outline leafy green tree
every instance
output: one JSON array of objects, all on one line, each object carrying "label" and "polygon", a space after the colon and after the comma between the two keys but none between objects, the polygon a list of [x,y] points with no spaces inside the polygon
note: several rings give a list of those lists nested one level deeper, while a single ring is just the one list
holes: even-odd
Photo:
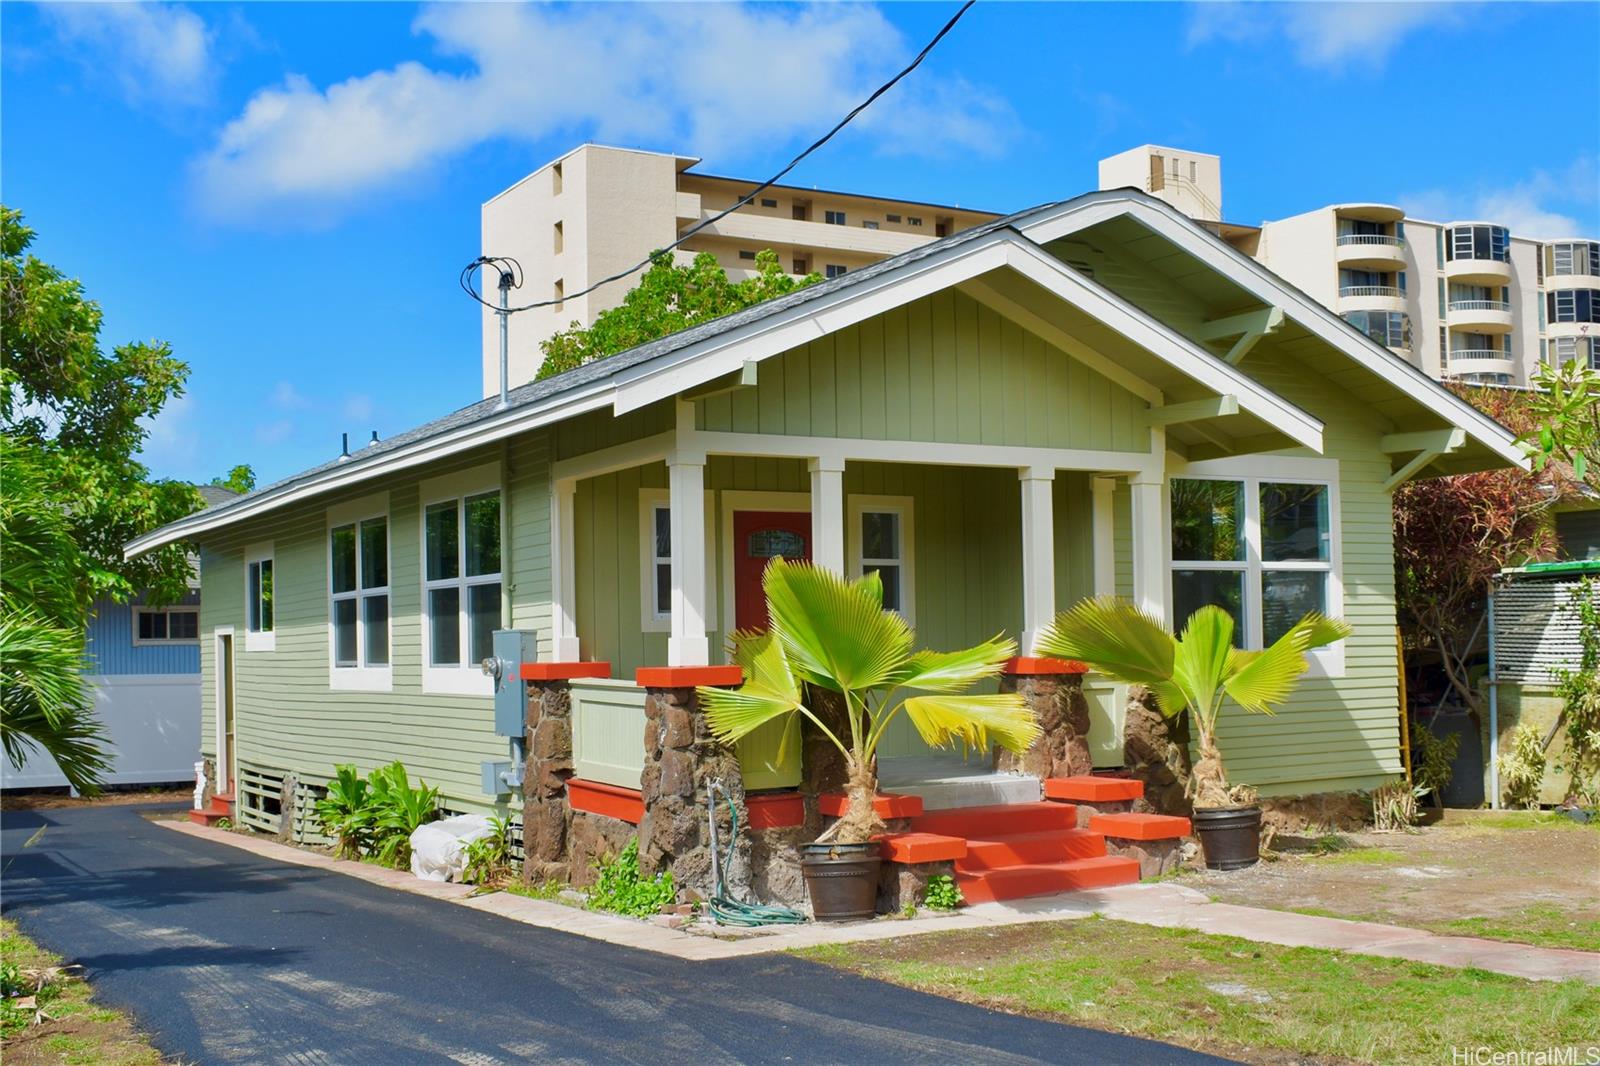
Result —
[{"label": "leafy green tree", "polygon": [[13,766],[20,769],[35,746],[45,749],[77,791],[92,795],[108,765],[96,739],[100,731],[83,671],[85,634],[84,621],[89,605],[84,585],[77,576],[85,564],[74,538],[69,517],[54,497],[50,480],[52,473],[32,448],[18,447],[9,435],[0,434],[0,465],[4,471],[4,491],[0,495],[0,540],[4,545],[4,565],[0,567],[0,743]]},{"label": "leafy green tree", "polygon": [[241,464],[233,467],[226,477],[213,478],[210,484],[242,495],[253,491],[256,485],[256,476],[251,466],[247,464]]},{"label": "leafy green tree", "polygon": [[81,283],[27,252],[35,237],[16,209],[0,207],[0,279],[3,283],[3,318],[0,322],[0,423],[18,451],[29,451],[44,474],[48,498],[62,511],[84,563],[76,572],[86,602],[102,596],[120,600],[142,590],[155,603],[172,602],[184,595],[192,572],[184,545],[174,545],[124,561],[122,546],[136,536],[193,512],[204,503],[193,486],[173,480],[153,480],[136,456],[148,433],[148,422],[181,392],[189,371],[164,342],[136,342],[118,346],[108,354],[100,348],[101,309],[83,294]]},{"label": "leafy green tree", "polygon": [[[863,844],[886,829],[873,804],[877,789],[876,754],[890,724],[902,711],[930,747],[962,746],[987,751],[990,740],[1013,752],[1025,751],[1041,731],[1034,715],[1016,693],[972,694],[965,690],[997,675],[1017,645],[998,637],[968,649],[946,653],[913,650],[914,632],[898,614],[884,609],[882,583],[876,571],[853,583],[822,567],[775,558],[762,576],[772,624],[769,632],[736,632],[732,638],[734,660],[744,669],[744,683],[736,689],[699,688],[700,701],[715,736],[730,744],[768,723],[804,716],[845,756],[848,777],[846,813],[820,840]],[[843,721],[838,733],[824,722],[828,712],[815,705],[819,688],[843,701]]]},{"label": "leafy green tree", "polygon": [[783,271],[776,253],[769,249],[757,253],[755,276],[733,283],[711,253],[701,251],[688,266],[677,265],[669,254],[658,255],[637,286],[628,292],[620,305],[600,313],[589,328],[573,323],[572,327],[547,339],[541,345],[545,358],[537,377],[541,380],[592,361],[810,285],[823,279],[816,273],[797,279]]},{"label": "leafy green tree", "polygon": [[1273,644],[1259,651],[1234,648],[1234,618],[1217,606],[1204,606],[1191,615],[1177,637],[1159,621],[1128,601],[1109,596],[1085,600],[1060,615],[1041,633],[1038,643],[1042,654],[1086,662],[1113,679],[1148,687],[1165,717],[1174,718],[1188,710],[1198,735],[1198,759],[1189,782],[1198,808],[1226,807],[1246,799],[1228,781],[1217,739],[1217,724],[1225,697],[1249,712],[1268,714],[1288,697],[1307,665],[1305,652],[1349,636],[1349,625],[1313,612],[1304,616]]},{"label": "leafy green tree", "polygon": [[1574,360],[1561,364],[1541,363],[1532,380],[1536,390],[1526,394],[1525,405],[1534,425],[1519,437],[1533,459],[1537,469],[1542,471],[1553,458],[1569,464],[1575,477],[1592,489],[1600,492],[1600,371]]}]

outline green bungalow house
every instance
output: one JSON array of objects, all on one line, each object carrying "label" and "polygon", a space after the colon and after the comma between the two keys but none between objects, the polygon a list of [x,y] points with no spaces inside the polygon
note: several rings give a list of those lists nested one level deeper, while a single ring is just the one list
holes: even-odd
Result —
[{"label": "green bungalow house", "polygon": [[[889,604],[913,622],[924,646],[951,649],[1007,631],[1023,646],[1008,683],[1033,692],[1067,665],[1031,657],[1034,637],[1056,611],[1094,593],[1119,593],[1170,619],[1215,602],[1236,614],[1245,646],[1259,647],[1310,608],[1347,619],[1354,635],[1315,654],[1311,675],[1276,718],[1225,714],[1220,732],[1232,775],[1271,796],[1368,790],[1400,774],[1390,493],[1404,480],[1522,463],[1508,432],[1310,298],[1163,203],[1133,190],[1107,190],[1035,208],[511,392],[505,408],[493,398],[139,537],[129,556],[178,539],[198,543],[202,561],[203,756],[213,764],[214,809],[258,828],[311,835],[305,800],[344,761],[366,770],[396,759],[441,791],[449,810],[521,810],[529,859],[580,878],[590,856],[638,829],[647,866],[671,865],[682,884],[704,882],[703,779],[731,775],[752,837],[755,890],[783,898],[799,880],[777,869],[816,828],[822,779],[804,764],[806,746],[753,735],[731,759],[694,731],[692,685],[737,682],[722,648],[730,630],[764,622],[759,580],[766,558],[803,556],[850,574],[879,570]],[[1040,806],[1040,782],[1075,742],[1074,774],[1124,766],[1124,693],[1093,676],[1071,677],[1079,724],[1047,733],[1043,773],[994,775],[992,761],[929,752],[910,729],[885,747],[882,779],[933,808],[976,802]],[[492,782],[483,765],[509,757],[493,721],[493,680],[480,669],[500,628],[531,633],[527,768],[520,792]]]}]

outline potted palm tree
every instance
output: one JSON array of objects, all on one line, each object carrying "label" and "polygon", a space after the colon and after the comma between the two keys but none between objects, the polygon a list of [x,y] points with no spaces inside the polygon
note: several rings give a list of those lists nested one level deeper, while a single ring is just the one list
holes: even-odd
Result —
[{"label": "potted palm tree", "polygon": [[1234,619],[1218,606],[1204,606],[1191,615],[1176,637],[1158,620],[1115,596],[1084,600],[1059,616],[1039,636],[1042,654],[1080,660],[1116,680],[1148,687],[1164,717],[1175,718],[1188,709],[1197,737],[1199,759],[1193,767],[1189,785],[1195,806],[1193,823],[1210,869],[1238,869],[1258,862],[1261,811],[1248,787],[1229,784],[1217,740],[1217,720],[1225,697],[1251,712],[1269,714],[1287,698],[1306,666],[1305,651],[1348,637],[1350,629],[1344,622],[1309,612],[1270,646],[1261,650],[1243,650],[1233,647]]},{"label": "potted palm tree", "polygon": [[[825,568],[779,558],[768,565],[763,580],[771,627],[766,632],[736,632],[731,639],[731,653],[746,679],[738,688],[700,688],[699,699],[715,737],[730,744],[769,722],[802,715],[843,754],[847,770],[847,807],[842,817],[803,852],[802,869],[818,920],[870,917],[875,911],[879,858],[874,837],[887,830],[873,803],[877,793],[876,752],[890,724],[903,713],[930,746],[987,750],[992,743],[1013,751],[1024,751],[1040,733],[1033,714],[1015,693],[970,693],[967,689],[997,675],[1016,649],[1014,642],[999,637],[958,652],[913,651],[914,632],[900,615],[884,609],[882,583],[875,572],[853,582]],[[832,702],[841,705],[843,722],[830,727],[814,702],[818,689],[833,694]]]}]

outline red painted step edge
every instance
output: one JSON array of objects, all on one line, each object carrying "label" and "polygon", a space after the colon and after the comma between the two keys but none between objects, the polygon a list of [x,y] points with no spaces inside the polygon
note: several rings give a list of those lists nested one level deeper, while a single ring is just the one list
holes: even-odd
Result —
[{"label": "red painted step edge", "polygon": [[1049,657],[1020,656],[1009,659],[1003,666],[1001,672],[1005,674],[1026,676],[1076,674],[1086,673],[1089,668],[1085,663],[1073,660],[1065,660]]},{"label": "red painted step edge", "polygon": [[1135,779],[1096,775],[1081,775],[1063,778],[1048,778],[1043,783],[1046,799],[1088,802],[1101,802],[1138,799],[1143,793],[1143,783]]},{"label": "red painted step edge", "polygon": [[1088,828],[1109,838],[1148,841],[1184,838],[1192,832],[1190,820],[1185,817],[1144,813],[1109,813],[1091,815]]},{"label": "red painted step edge", "polygon": [[798,826],[803,824],[805,817],[803,796],[798,792],[746,795],[746,806],[748,815],[749,827],[756,830]]},{"label": "red painted step edge", "polygon": [[639,667],[636,672],[636,682],[640,687],[664,689],[692,688],[702,686],[735,686],[741,684],[743,679],[742,669],[736,665],[714,666],[654,667]]},{"label": "red painted step edge", "polygon": [[520,668],[520,678],[525,681],[536,681],[540,682],[589,678],[607,679],[611,677],[610,662],[568,662],[566,663],[523,663]]},{"label": "red painted step edge", "polygon": [[641,791],[572,777],[567,782],[568,801],[572,809],[611,817],[637,825],[642,819],[644,809]]},{"label": "red painted step edge", "polygon": [[[923,814],[922,798],[918,796],[881,793],[874,798],[874,809],[882,818],[911,818]],[[824,816],[841,817],[847,808],[847,799],[844,793],[822,793],[818,797],[818,809]]]},{"label": "red painted step edge", "polygon": [[878,838],[884,858],[889,862],[908,864],[956,860],[965,858],[969,846],[964,838],[919,832],[882,835]]}]

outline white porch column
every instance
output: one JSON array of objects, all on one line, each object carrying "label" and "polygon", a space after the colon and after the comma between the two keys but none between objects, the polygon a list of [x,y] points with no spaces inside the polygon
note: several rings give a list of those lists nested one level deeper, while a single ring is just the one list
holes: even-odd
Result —
[{"label": "white porch column", "polygon": [[1055,583],[1053,513],[1053,495],[1054,469],[1027,467],[1019,470],[1022,509],[1023,627],[1020,652],[1024,655],[1037,655],[1036,643],[1041,631],[1053,618],[1055,611]]},{"label": "white porch column", "polygon": [[1092,540],[1093,592],[1095,596],[1115,595],[1115,575],[1114,498],[1115,480],[1108,477],[1093,477],[1091,481],[1092,505]]},{"label": "white porch column", "polygon": [[1133,585],[1134,601],[1146,612],[1169,622],[1169,586],[1163,506],[1163,484],[1159,477],[1139,474],[1130,480],[1131,500]]},{"label": "white porch column", "polygon": [[705,455],[680,450],[668,458],[672,589],[668,666],[708,666],[710,652],[706,626],[706,576],[705,572],[706,538],[704,483]]},{"label": "white porch column", "polygon": [[836,458],[813,458],[809,462],[811,480],[812,560],[815,564],[845,575],[845,523],[843,481],[844,461]]},{"label": "white porch column", "polygon": [[576,593],[575,568],[575,504],[576,479],[567,479],[554,482],[551,499],[550,543],[552,634],[551,661],[569,663],[581,660],[575,615]]}]

